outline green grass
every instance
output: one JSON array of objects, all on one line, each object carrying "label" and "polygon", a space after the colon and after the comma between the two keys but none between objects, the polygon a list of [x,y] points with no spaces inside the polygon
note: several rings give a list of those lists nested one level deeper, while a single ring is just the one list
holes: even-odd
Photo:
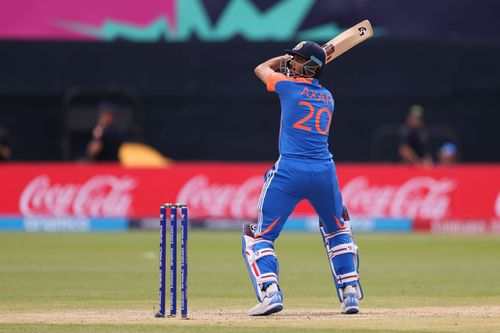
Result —
[{"label": "green grass", "polygon": [[[157,305],[158,273],[158,232],[131,232],[86,234],[0,233],[0,314],[27,314],[31,313],[77,311],[144,311],[153,313],[153,306]],[[357,242],[360,248],[362,281],[365,294],[362,308],[391,308],[398,309],[410,307],[499,306],[500,299],[500,236],[440,236],[423,234],[357,235]],[[253,306],[256,300],[241,254],[240,234],[233,232],[210,232],[192,231],[189,236],[189,305],[191,311],[244,311]],[[280,282],[285,298],[286,310],[303,309],[337,309],[338,303],[325,253],[319,234],[284,233],[276,243],[276,251],[280,260]],[[113,331],[134,332],[155,332],[166,329],[160,318],[142,325],[80,324],[76,323],[62,325],[2,322],[0,332],[44,331],[79,332],[109,332]],[[201,325],[194,321],[169,324],[169,332],[180,331],[205,332],[215,325],[219,331],[259,332],[259,321],[254,328],[251,321],[242,327],[229,323]],[[352,332],[379,332],[375,326],[370,330],[352,325]],[[268,328],[273,332],[286,331],[284,327]],[[418,322],[414,331],[407,327],[406,332],[419,332]],[[324,329],[320,324],[314,332]],[[422,327],[422,331],[429,331],[427,327]]]},{"label": "green grass", "polygon": [[[7,332],[12,333],[29,331],[30,332],[45,333],[62,332],[85,333],[104,332],[108,333],[119,332],[133,332],[156,333],[163,333],[167,332],[166,327],[159,325],[151,325],[147,326],[139,325],[25,325],[23,326],[15,325],[0,326],[0,333]],[[199,333],[206,332],[212,332],[215,330],[204,327],[189,327],[189,331],[183,328],[168,327],[168,333],[187,332]],[[217,327],[216,332],[229,333],[236,331],[240,333],[250,332],[257,332],[252,328]],[[285,327],[281,328],[274,328],[271,332],[280,333],[301,333],[305,330],[301,328],[292,328]],[[307,332],[317,333],[324,332],[332,332],[331,328],[327,330],[321,329],[308,328]],[[370,330],[369,333],[386,333],[397,332],[391,330]],[[342,333],[362,333],[367,330],[347,330],[343,329]],[[405,333],[419,333],[427,331],[405,331]]]}]

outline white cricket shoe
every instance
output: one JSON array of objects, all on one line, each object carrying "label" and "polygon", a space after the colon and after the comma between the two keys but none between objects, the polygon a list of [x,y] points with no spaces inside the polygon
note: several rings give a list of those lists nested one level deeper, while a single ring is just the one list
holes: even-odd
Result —
[{"label": "white cricket shoe", "polygon": [[348,285],[343,290],[343,301],[341,305],[341,313],[346,314],[355,314],[359,312],[359,302],[358,302],[356,290],[354,286]]},{"label": "white cricket shoe", "polygon": [[248,311],[248,314],[252,316],[265,316],[281,311],[283,308],[283,301],[282,294],[277,285],[277,284],[273,283],[267,288],[265,292],[265,296],[262,302],[258,303],[258,304]]}]

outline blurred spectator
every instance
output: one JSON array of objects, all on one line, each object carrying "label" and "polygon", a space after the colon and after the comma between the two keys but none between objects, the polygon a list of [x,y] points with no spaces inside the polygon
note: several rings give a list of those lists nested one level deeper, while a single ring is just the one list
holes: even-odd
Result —
[{"label": "blurred spectator", "polygon": [[0,127],[0,162],[10,160],[11,156],[11,148],[8,139],[8,132],[4,128]]},{"label": "blurred spectator", "polygon": [[432,158],[428,147],[429,135],[424,126],[423,111],[424,113],[423,107],[419,105],[412,105],[409,110],[408,114],[406,118],[406,122],[401,131],[401,138],[399,148],[399,154],[403,162],[415,165],[432,165]]},{"label": "blurred spectator", "polygon": [[437,156],[438,156],[438,160],[440,164],[449,165],[456,163],[458,160],[458,151],[456,145],[450,142],[446,142],[439,150]]},{"label": "blurred spectator", "polygon": [[90,160],[97,161],[118,161],[119,159],[118,155],[119,149],[125,139],[125,134],[123,130],[117,122],[118,118],[118,106],[112,103],[104,102],[99,105],[99,112],[96,126],[93,130],[92,139],[87,148],[87,156]]}]

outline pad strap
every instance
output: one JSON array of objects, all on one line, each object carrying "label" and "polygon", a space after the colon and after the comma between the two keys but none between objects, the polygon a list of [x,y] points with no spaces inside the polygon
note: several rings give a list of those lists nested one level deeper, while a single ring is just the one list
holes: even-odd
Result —
[{"label": "pad strap", "polygon": [[344,234],[351,235],[351,231],[348,229],[346,230],[341,230],[333,233],[329,233],[329,234],[324,233],[324,240],[326,241],[335,237],[341,234]]},{"label": "pad strap", "polygon": [[260,285],[267,282],[273,282],[277,283],[278,282],[278,278],[277,275],[271,272],[267,273],[264,273],[256,277],[257,283]]},{"label": "pad strap", "polygon": [[264,248],[262,249],[254,252],[250,250],[246,250],[245,253],[250,265],[251,265],[262,258],[268,256],[272,256],[276,257],[274,250],[271,248]]},{"label": "pad strap", "polygon": [[356,254],[358,249],[356,245],[353,243],[345,243],[333,247],[328,249],[329,260],[332,260],[335,256],[343,254],[350,253]]},{"label": "pad strap", "polygon": [[355,271],[344,274],[339,274],[336,276],[337,280],[337,284],[341,285],[341,284],[350,282],[354,282],[358,281],[359,277],[359,274]]},{"label": "pad strap", "polygon": [[271,248],[264,248],[260,250],[254,252],[254,256],[253,260],[256,261],[266,256],[272,256],[276,257],[274,250]]},{"label": "pad strap", "polygon": [[261,238],[256,238],[258,239],[254,239],[254,242],[255,244],[260,243],[265,243],[274,244],[274,242],[273,241]]}]

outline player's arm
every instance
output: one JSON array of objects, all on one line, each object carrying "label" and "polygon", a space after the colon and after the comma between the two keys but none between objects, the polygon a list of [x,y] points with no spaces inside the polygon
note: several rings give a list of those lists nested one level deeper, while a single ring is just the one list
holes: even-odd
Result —
[{"label": "player's arm", "polygon": [[269,78],[280,66],[281,62],[287,59],[289,57],[286,55],[282,55],[284,56],[280,56],[272,58],[257,66],[254,71],[257,77],[265,84],[267,84]]},{"label": "player's arm", "polygon": [[432,166],[433,164],[432,156],[428,153],[427,152],[424,156],[423,163],[426,166]]},{"label": "player's arm", "polygon": [[423,158],[420,158],[411,146],[407,144],[401,144],[399,148],[399,152],[400,156],[404,162],[407,162],[415,165],[419,165],[430,166],[433,164],[432,157],[430,154],[426,153]]},{"label": "player's arm", "polygon": [[419,157],[410,145],[406,144],[401,144],[399,148],[399,154],[403,161],[406,162],[413,164],[419,164],[421,161],[420,157]]},{"label": "player's arm", "polygon": [[3,159],[8,160],[11,158],[11,150],[9,146],[4,144],[0,143],[0,157],[3,157]]}]

